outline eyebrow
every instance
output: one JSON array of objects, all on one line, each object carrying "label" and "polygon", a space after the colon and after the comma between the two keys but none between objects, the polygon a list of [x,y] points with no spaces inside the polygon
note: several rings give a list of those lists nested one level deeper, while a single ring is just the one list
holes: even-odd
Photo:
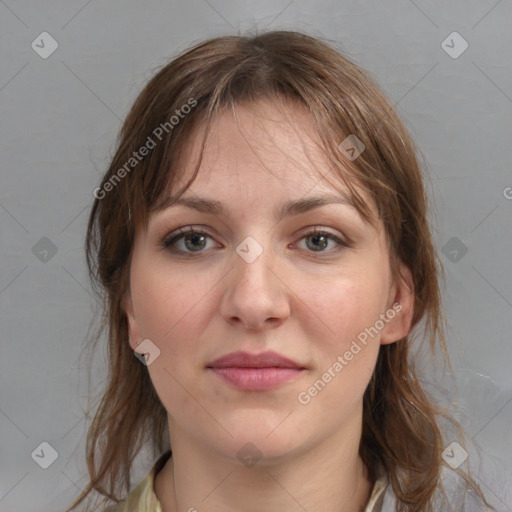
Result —
[{"label": "eyebrow", "polygon": [[[359,213],[351,197],[343,193],[337,194],[330,194],[318,196],[312,196],[289,201],[277,208],[274,212],[274,216],[276,220],[280,220],[286,217],[306,212],[315,208],[331,204],[340,204],[349,206],[353,208]],[[212,214],[218,216],[225,216],[229,217],[229,212],[224,205],[220,201],[198,197],[181,197],[169,196],[152,209],[155,214],[172,207],[181,205],[203,213]]]}]

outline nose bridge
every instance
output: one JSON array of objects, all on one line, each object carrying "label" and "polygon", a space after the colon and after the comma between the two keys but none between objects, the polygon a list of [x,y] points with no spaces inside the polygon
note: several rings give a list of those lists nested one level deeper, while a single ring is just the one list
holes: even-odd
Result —
[{"label": "nose bridge", "polygon": [[250,290],[268,293],[268,288],[272,285],[269,280],[270,267],[272,263],[272,250],[270,244],[270,237],[266,236],[264,241],[263,239],[264,235],[257,235],[261,242],[261,244],[252,236],[247,236],[236,248],[236,255],[234,263],[235,270],[234,285],[238,289],[242,290],[246,288]]},{"label": "nose bridge", "polygon": [[275,260],[275,255],[270,245],[270,236],[260,235],[260,240],[265,239],[262,245],[254,237],[248,236],[237,246],[233,261],[233,271],[228,279],[228,283],[223,298],[222,313],[225,319],[230,322],[236,321],[241,322],[252,328],[260,327],[270,320],[283,319],[289,314],[289,306],[285,291],[281,282],[274,274]]}]

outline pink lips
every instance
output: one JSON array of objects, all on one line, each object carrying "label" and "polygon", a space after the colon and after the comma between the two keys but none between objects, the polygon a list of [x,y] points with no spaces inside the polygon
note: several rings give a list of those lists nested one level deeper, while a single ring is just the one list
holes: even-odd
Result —
[{"label": "pink lips", "polygon": [[272,389],[295,378],[305,370],[303,366],[277,353],[271,351],[258,354],[252,354],[245,352],[234,352],[221,357],[208,364],[207,368],[211,370],[218,376],[232,385],[241,390],[255,391]]}]

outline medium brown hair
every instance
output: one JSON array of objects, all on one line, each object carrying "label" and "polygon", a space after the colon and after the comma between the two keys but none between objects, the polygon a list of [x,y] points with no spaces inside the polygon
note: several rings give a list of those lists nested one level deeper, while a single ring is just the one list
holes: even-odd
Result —
[{"label": "medium brown hair", "polygon": [[[427,339],[432,353],[438,347],[447,361],[440,287],[443,270],[428,223],[429,205],[418,157],[419,152],[394,109],[372,78],[337,49],[317,38],[291,31],[272,31],[248,37],[228,36],[211,39],[192,47],[163,67],[147,84],[135,102],[121,128],[116,152],[98,190],[90,215],[86,241],[87,263],[94,288],[104,300],[105,321],[99,329],[106,329],[108,344],[108,373],[106,386],[88,431],[86,453],[90,482],[68,510],[72,510],[93,490],[116,502],[130,489],[130,469],[137,454],[147,442],[155,455],[168,448],[167,413],[157,396],[145,366],[134,355],[128,341],[127,320],[121,303],[129,287],[129,270],[136,226],[147,227],[148,218],[166,190],[172,189],[178,178],[177,165],[188,137],[197,132],[198,120],[203,128],[203,146],[214,116],[243,102],[254,103],[263,98],[298,102],[308,111],[315,124],[321,147],[339,178],[351,192],[356,206],[365,219],[372,221],[369,208],[353,184],[370,193],[385,229],[390,249],[393,278],[398,279],[399,261],[411,269],[414,286],[414,310],[411,333],[397,342],[381,346],[375,370],[364,395],[363,430],[359,452],[372,481],[380,464],[387,471],[400,511],[432,510],[432,499],[441,479],[443,441],[438,418],[450,416],[426,396],[409,353],[414,331]],[[362,154],[352,162],[340,148],[340,142],[353,134],[366,146]],[[162,137],[141,161],[133,162],[133,152],[155,140],[158,132]],[[469,475],[463,474],[464,482],[482,498],[481,491]],[[180,194],[188,188],[199,171],[200,159],[193,175]],[[186,113],[170,123],[177,110]]]}]

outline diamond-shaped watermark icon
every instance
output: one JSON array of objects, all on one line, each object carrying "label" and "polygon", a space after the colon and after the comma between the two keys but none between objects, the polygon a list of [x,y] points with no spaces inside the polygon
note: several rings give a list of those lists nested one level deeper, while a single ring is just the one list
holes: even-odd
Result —
[{"label": "diamond-shaped watermark icon", "polygon": [[52,465],[58,457],[58,452],[47,442],[41,442],[37,447],[31,454],[32,459],[38,464],[41,468],[46,469]]},{"label": "diamond-shaped watermark icon", "polygon": [[359,157],[365,149],[364,143],[354,134],[350,134],[339,144],[339,148],[350,161],[352,161]]},{"label": "diamond-shaped watermark icon", "polygon": [[459,58],[467,49],[469,45],[468,42],[457,32],[455,31],[450,34],[442,41],[441,46],[444,51],[453,59]]},{"label": "diamond-shaped watermark icon", "polygon": [[37,36],[31,44],[32,49],[38,54],[41,58],[46,59],[52,55],[57,49],[59,45],[57,41],[47,32],[43,32]]},{"label": "diamond-shaped watermark icon", "polygon": [[32,248],[32,252],[41,262],[46,263],[55,255],[57,251],[57,247],[55,245],[51,240],[46,237],[42,237]]},{"label": "diamond-shaped watermark icon", "polygon": [[252,263],[262,254],[263,250],[262,246],[252,237],[248,236],[237,246],[236,251],[247,263]]},{"label": "diamond-shaped watermark icon", "polygon": [[442,457],[445,461],[448,464],[454,469],[458,468],[468,457],[468,453],[458,442],[454,441],[442,452]]},{"label": "diamond-shaped watermark icon", "polygon": [[145,339],[138,343],[134,350],[134,354],[141,362],[147,366],[151,364],[159,357],[161,352],[157,345],[155,345],[150,339]]},{"label": "diamond-shaped watermark icon", "polygon": [[251,468],[262,458],[262,452],[252,443],[248,441],[237,453],[237,457],[246,467]]},{"label": "diamond-shaped watermark icon", "polygon": [[468,252],[467,246],[457,237],[452,237],[441,249],[443,253],[452,263],[456,263],[460,261],[464,255]]}]

